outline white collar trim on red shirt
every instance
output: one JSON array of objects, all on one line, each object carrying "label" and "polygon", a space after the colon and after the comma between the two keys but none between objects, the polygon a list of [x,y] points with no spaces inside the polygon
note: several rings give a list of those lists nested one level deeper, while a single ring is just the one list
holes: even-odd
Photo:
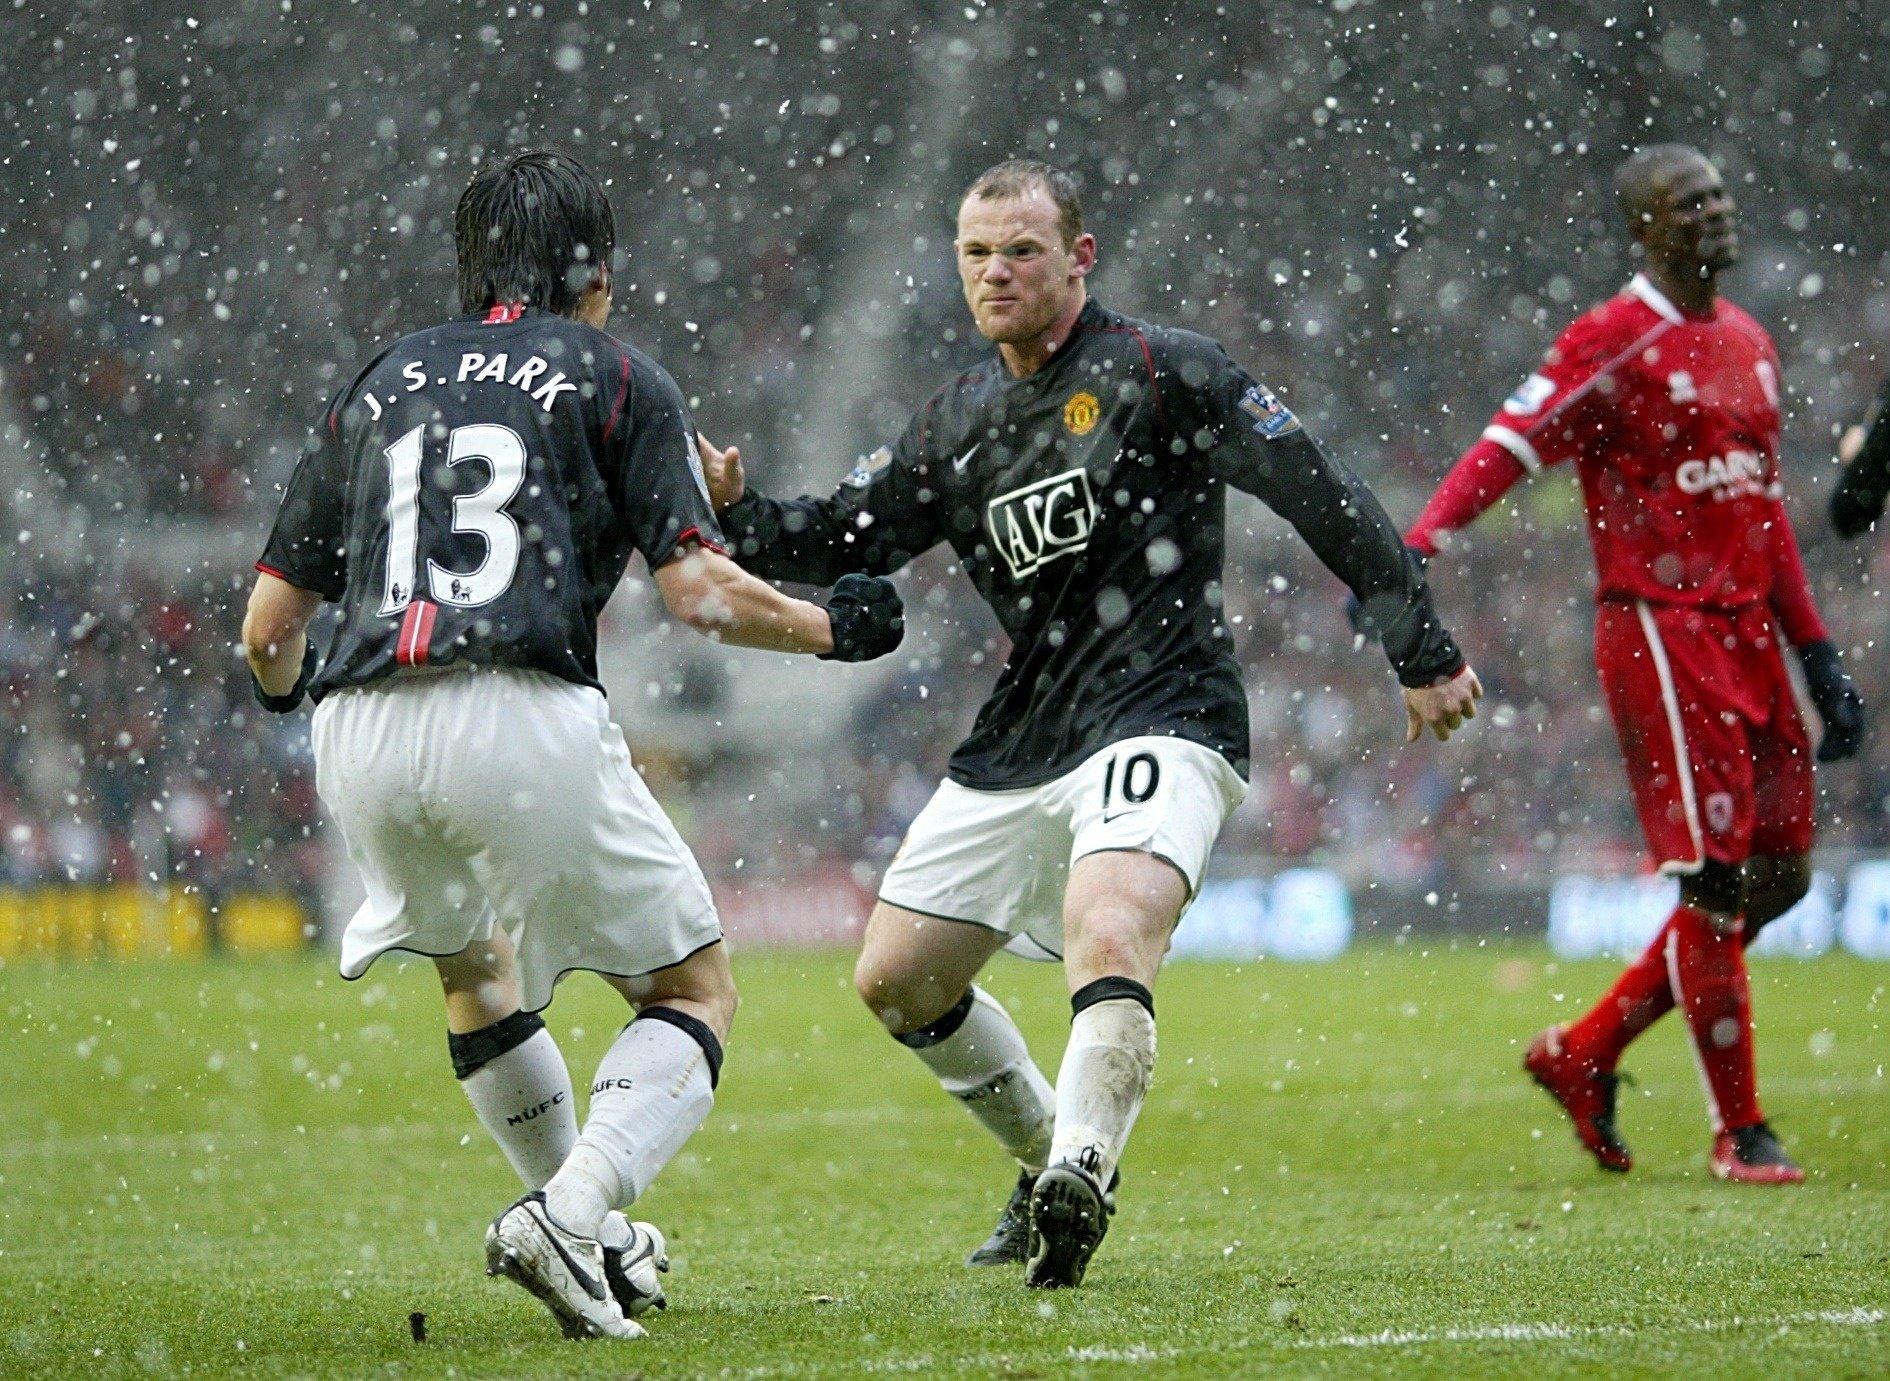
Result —
[{"label": "white collar trim on red shirt", "polygon": [[1645,273],[1637,273],[1628,286],[1628,291],[1639,298],[1662,317],[1674,324],[1684,324],[1686,319],[1677,307],[1659,289],[1655,287]]}]

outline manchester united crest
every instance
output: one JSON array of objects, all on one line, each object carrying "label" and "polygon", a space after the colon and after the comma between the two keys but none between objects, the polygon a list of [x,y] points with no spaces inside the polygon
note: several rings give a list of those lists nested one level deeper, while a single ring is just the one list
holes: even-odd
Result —
[{"label": "manchester united crest", "polygon": [[1086,435],[1094,429],[1100,417],[1100,405],[1096,396],[1085,391],[1074,394],[1066,403],[1063,414],[1063,420],[1068,431],[1079,437]]}]

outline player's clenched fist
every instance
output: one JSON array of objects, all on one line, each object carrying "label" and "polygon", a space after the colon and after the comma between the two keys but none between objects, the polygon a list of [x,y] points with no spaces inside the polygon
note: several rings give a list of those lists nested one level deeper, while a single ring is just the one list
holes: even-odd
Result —
[{"label": "player's clenched fist", "polygon": [[1445,740],[1467,720],[1475,717],[1475,702],[1482,697],[1483,691],[1479,680],[1471,667],[1465,665],[1456,675],[1433,686],[1420,688],[1404,688],[1403,693],[1407,711],[1407,743],[1416,741],[1428,726],[1439,741]]},{"label": "player's clenched fist", "polygon": [[832,626],[834,650],[820,655],[823,660],[854,662],[874,659],[896,650],[902,639],[904,626],[902,601],[893,582],[884,578],[847,573],[838,579],[826,607]]}]

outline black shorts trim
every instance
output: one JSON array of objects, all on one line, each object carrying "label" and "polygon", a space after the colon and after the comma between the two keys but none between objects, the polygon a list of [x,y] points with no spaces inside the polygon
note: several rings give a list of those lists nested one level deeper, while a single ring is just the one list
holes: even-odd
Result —
[{"label": "black shorts trim", "polygon": [[1173,859],[1153,849],[1130,846],[1105,846],[1087,851],[1071,861],[1072,868],[1081,859],[1104,853],[1136,853],[1156,860],[1172,868],[1182,880],[1188,893],[1188,901],[1193,902],[1198,890],[1190,881],[1184,868]]},{"label": "black shorts trim", "polygon": [[928,911],[898,901],[879,893],[875,901],[924,917],[984,929],[1000,935],[1008,935],[1009,932],[985,922],[975,921]]},{"label": "black shorts trim", "polygon": [[[628,980],[647,977],[677,967],[710,948],[726,943],[726,936],[719,937],[700,945],[679,959],[653,969],[631,973],[574,965],[557,971],[550,982],[554,1000],[557,986],[565,977],[574,972],[591,972],[601,977]],[[366,978],[376,963],[390,954],[403,953],[432,960],[454,957],[464,951],[433,953],[402,946],[391,946],[380,951],[361,974],[351,976],[337,968],[337,974],[344,981],[352,983]],[[540,1013],[548,1009],[552,999],[548,999],[546,1004],[538,1008],[521,1007],[519,1011],[530,1014]]]}]

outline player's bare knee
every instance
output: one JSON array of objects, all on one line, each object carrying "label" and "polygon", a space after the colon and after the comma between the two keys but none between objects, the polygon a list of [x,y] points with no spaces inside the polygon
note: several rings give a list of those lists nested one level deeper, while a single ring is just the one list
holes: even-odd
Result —
[{"label": "player's bare knee", "polygon": [[1132,906],[1108,904],[1091,907],[1066,921],[1066,958],[1082,970],[1099,974],[1125,975],[1141,979],[1166,950],[1168,926]]},{"label": "player's bare knee", "polygon": [[927,1025],[948,1011],[963,995],[963,991],[948,991],[949,985],[929,976],[889,967],[879,962],[869,953],[863,953],[855,968],[854,981],[856,991],[865,1005],[891,1034],[900,1035]]},{"label": "player's bare knee", "polygon": [[699,1000],[700,1006],[707,1010],[706,1021],[721,1040],[727,1041],[740,1005],[739,994],[732,982],[721,987]]},{"label": "player's bare knee", "polygon": [[885,1004],[887,987],[885,979],[878,965],[869,953],[862,953],[856,963],[853,973],[853,986],[861,1001],[876,1015],[880,1015]]},{"label": "player's bare knee", "polygon": [[721,1039],[726,1040],[740,1005],[740,996],[726,964],[707,969],[691,987],[686,997],[704,1012],[704,1018]]},{"label": "player's bare knee", "polygon": [[436,957],[434,963],[444,989],[449,994],[471,991],[492,983],[504,981],[510,977],[513,967],[510,954],[492,940],[474,941],[457,954]]}]

